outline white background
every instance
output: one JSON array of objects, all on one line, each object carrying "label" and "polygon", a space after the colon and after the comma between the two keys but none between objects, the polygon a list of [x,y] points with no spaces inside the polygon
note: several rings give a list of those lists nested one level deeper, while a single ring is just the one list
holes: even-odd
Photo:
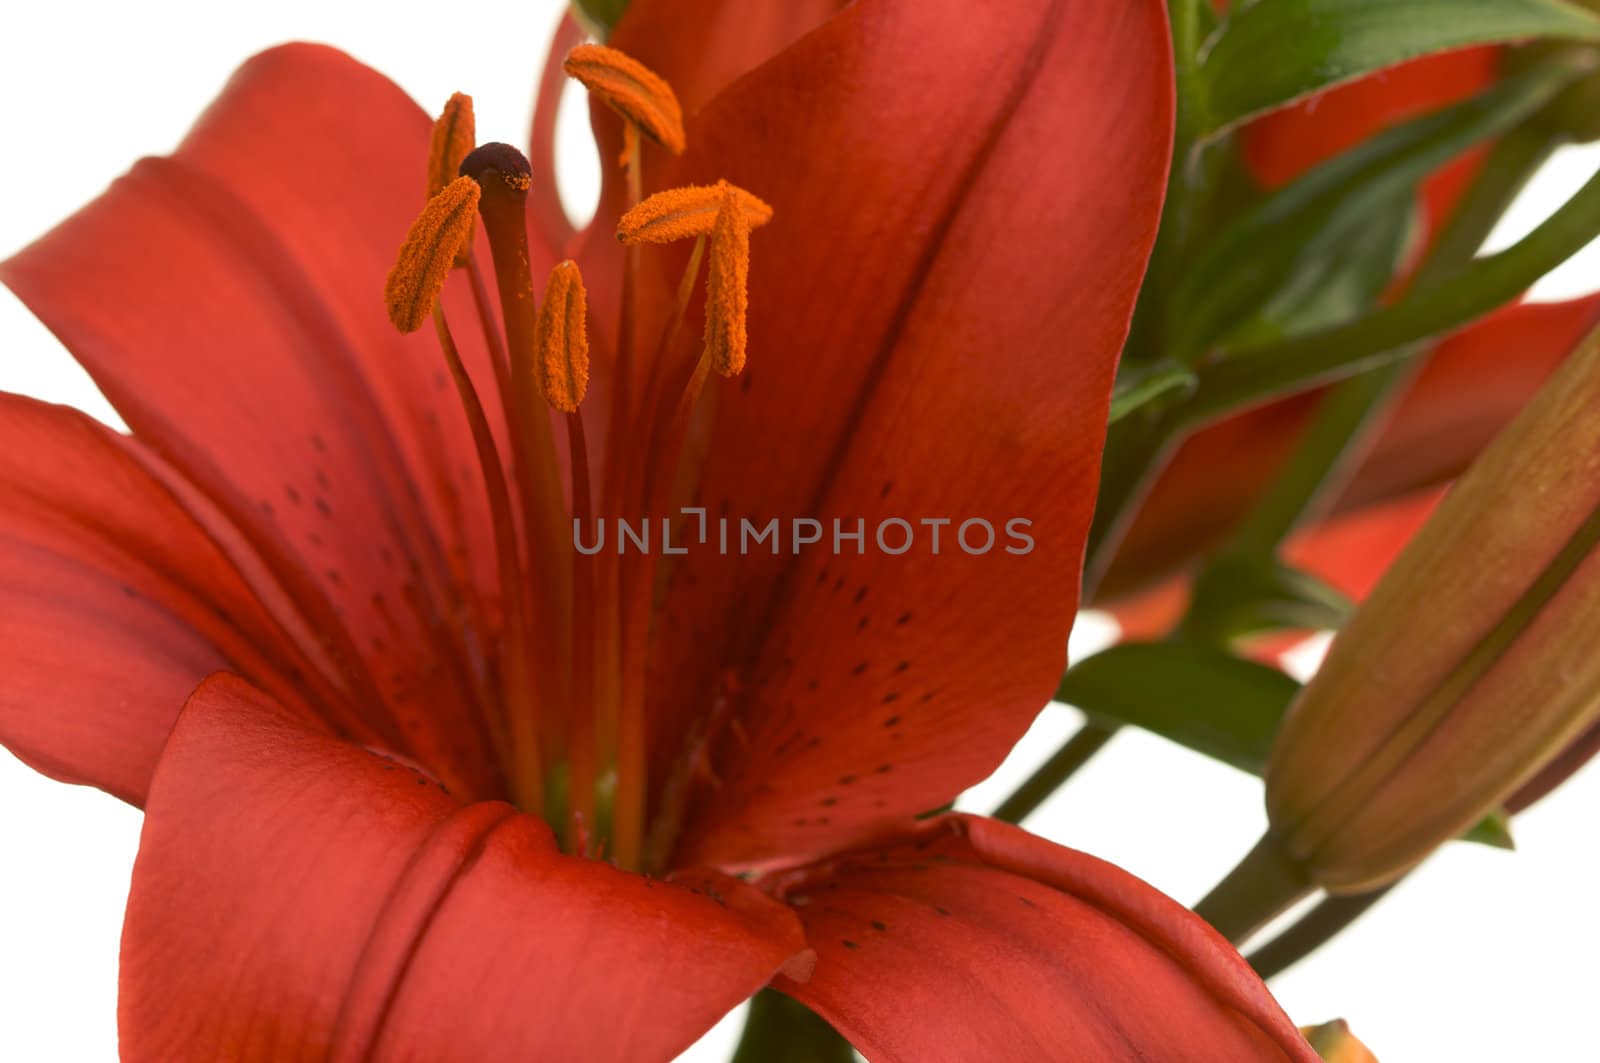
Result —
[{"label": "white background", "polygon": [[[501,5],[388,3],[370,6],[299,0],[247,5],[144,3],[9,4],[0,45],[0,99],[6,100],[6,149],[0,164],[0,258],[20,247],[99,191],[139,155],[167,151],[240,60],[262,47],[295,37],[333,43],[387,72],[431,111],[456,89],[475,96],[480,136],[520,143],[527,129],[532,87],[560,0],[522,0]],[[1517,821],[1518,854],[1452,844],[1348,934],[1272,986],[1291,1015],[1304,1024],[1345,1016],[1386,1063],[1594,1059],[1594,1005],[1600,985],[1600,865],[1592,812],[1600,809],[1600,764]],[[48,783],[0,750],[0,1061],[98,1061],[115,1057],[115,967],[120,919],[140,823],[139,813],[96,791]],[[1195,900],[1249,847],[1265,824],[1257,781],[1143,734],[1123,733],[1072,785],[1041,808],[1028,825],[1052,839],[1118,862],[1185,902]],[[111,412],[49,336],[5,290],[0,290],[0,388],[76,404],[108,419]],[[1054,748],[1076,718],[1071,709],[1050,708],[995,780],[969,794],[962,807],[986,811]],[[1497,243],[1528,229],[1594,171],[1600,152],[1568,151],[1529,193]],[[592,199],[598,165],[578,110],[568,106],[563,127],[563,187],[576,214]],[[1552,298],[1600,288],[1600,247],[1592,247],[1539,290]],[[721,1060],[737,1029],[729,1020],[689,1055],[696,1060]],[[1093,622],[1081,628],[1079,642],[1106,634]]]}]

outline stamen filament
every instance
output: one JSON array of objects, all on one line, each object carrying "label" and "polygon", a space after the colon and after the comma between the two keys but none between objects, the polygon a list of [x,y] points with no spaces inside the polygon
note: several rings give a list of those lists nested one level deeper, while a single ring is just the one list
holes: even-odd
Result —
[{"label": "stamen filament", "polygon": [[679,284],[671,317],[659,336],[644,394],[646,410],[655,410],[661,402],[659,391],[668,368],[669,357],[681,333],[694,287],[697,281],[707,242],[705,237],[700,237],[694,244]]},{"label": "stamen filament", "polygon": [[[654,554],[630,559],[622,584],[624,590],[622,658],[623,665],[617,750],[617,789],[613,827],[614,851],[620,866],[637,869],[641,857],[646,798],[648,726],[646,717],[644,680],[651,609],[654,595],[657,564]],[[647,453],[652,457],[644,481],[643,513],[665,515],[692,418],[713,364],[708,347],[696,362],[666,417],[663,408],[657,411]]]},{"label": "stamen filament", "polygon": [[[596,792],[599,751],[596,732],[596,708],[594,695],[596,567],[592,558],[576,548],[572,549],[573,612],[573,636],[570,762],[569,813],[572,826],[571,839],[587,848],[586,838],[599,839],[600,833],[596,815]],[[575,530],[590,525],[593,514],[587,447],[580,411],[575,408],[566,415],[573,487],[573,518]]]},{"label": "stamen filament", "polygon": [[482,269],[475,251],[468,251],[466,267],[478,320],[489,352],[503,414],[509,428],[513,419],[512,396],[508,356],[491,304]]},{"label": "stamen filament", "polygon": [[604,844],[596,815],[598,762],[594,695],[594,605],[595,581],[593,557],[578,549],[580,531],[593,515],[588,453],[579,408],[585,395],[589,376],[589,349],[587,333],[587,298],[578,265],[570,260],[557,264],[550,272],[536,323],[537,345],[534,365],[543,397],[550,406],[566,415],[571,469],[573,535],[571,557],[572,598],[570,675],[567,720],[569,847],[585,853]]},{"label": "stamen filament", "polygon": [[[633,420],[634,354],[635,305],[641,265],[640,248],[630,247],[625,250],[624,267],[621,282],[620,301],[610,423],[624,433]],[[624,122],[623,164],[627,185],[627,210],[635,209],[642,197],[642,160],[638,130],[633,122]]]},{"label": "stamen filament", "polygon": [[532,713],[515,711],[518,706],[532,706],[532,685],[527,656],[523,651],[527,638],[515,521],[504,472],[485,411],[459,354],[441,305],[434,303],[433,318],[440,346],[466,415],[484,477],[500,577],[505,623],[507,652],[502,655],[504,678],[504,703],[509,719],[490,721],[501,739],[496,746],[510,749],[509,764],[502,765],[513,797],[520,807],[535,814],[543,813],[543,771],[537,730]]},{"label": "stamen filament", "polygon": [[[596,567],[595,680],[596,737],[602,762],[616,765],[618,811],[623,800],[640,802],[644,781],[642,719],[632,723],[635,733],[625,753],[621,748],[624,662],[630,660],[623,643],[643,651],[633,617],[637,611],[636,594],[624,602],[626,591],[639,576],[637,559],[623,557],[620,549],[602,550]],[[616,433],[607,453],[605,495],[618,516],[650,516],[644,494],[645,468],[656,456],[647,444],[655,434],[651,417],[634,417],[623,423],[612,422]],[[663,405],[657,393],[667,376],[666,365],[687,314],[688,305],[699,274],[706,241],[696,241],[681,279],[672,317],[658,339],[641,408],[652,413]],[[619,860],[633,860],[631,838],[619,834],[619,843],[613,850]],[[623,815],[621,831],[635,830]],[[642,693],[635,698],[642,717]],[[613,819],[613,832],[618,832],[618,820]],[[625,627],[634,633],[625,638]],[[623,783],[631,776],[639,780]]]}]

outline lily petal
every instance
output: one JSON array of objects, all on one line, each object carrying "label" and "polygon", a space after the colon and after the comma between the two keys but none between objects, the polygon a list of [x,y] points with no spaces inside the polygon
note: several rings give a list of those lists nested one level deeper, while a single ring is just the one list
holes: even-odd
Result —
[{"label": "lily petal", "polygon": [[568,8],[563,14],[554,31],[546,56],[535,99],[528,156],[533,173],[540,177],[530,185],[527,207],[530,233],[547,247],[563,249],[575,234],[561,202],[554,177],[556,173],[555,148],[557,117],[562,94],[568,88],[568,79],[562,65],[567,53],[586,39],[584,32]]},{"label": "lily petal", "polygon": [[888,1063],[975,1059],[1134,1061],[1315,1061],[1317,1057],[1240,956],[1198,917],[1120,869],[991,820],[949,815],[873,849],[788,877],[785,891],[799,912],[818,957],[815,972],[803,983],[782,976],[774,983],[824,1016],[870,1058]]},{"label": "lily petal", "polygon": [[208,679],[185,707],[156,774],[134,873],[123,939],[119,1021],[123,1058],[470,1060],[524,1058],[615,1060],[670,1058],[804,948],[790,912],[737,880],[701,873],[691,888],[620,872],[604,863],[562,855],[546,825],[501,803],[461,804],[416,770],[317,732],[236,677]]},{"label": "lily petal", "polygon": [[759,66],[843,8],[845,0],[633,0],[608,43],[634,57],[668,81],[688,116],[696,113],[734,80]]},{"label": "lily petal", "polygon": [[0,393],[0,639],[0,739],[22,759],[59,780],[95,785],[135,804],[142,803],[158,754],[184,699],[206,675],[221,668],[234,667],[281,691],[290,691],[301,657],[216,544],[140,461],[128,441],[74,410]]},{"label": "lily petal", "polygon": [[1284,546],[1287,562],[1313,574],[1356,602],[1366,599],[1383,573],[1423,524],[1446,492],[1445,488],[1430,488],[1383,503],[1336,516],[1291,538]]},{"label": "lily petal", "polygon": [[[734,387],[721,388],[700,497],[710,513],[756,522],[815,516],[831,539],[796,556],[753,552],[732,564],[712,550],[681,559],[667,601],[661,700],[650,707],[657,752],[696,727],[730,665],[740,692],[713,771],[721,778],[688,825],[687,852],[697,862],[756,862],[826,851],[869,826],[937,806],[992,769],[1046,701],[1064,661],[1115,365],[1155,228],[1170,149],[1172,86],[1165,12],[1161,3],[1026,2],[974,35],[962,0],[875,0],[853,6],[729,89],[691,125],[683,183],[725,178],[771,202],[775,220],[751,236],[750,364]],[[895,557],[872,540],[887,519],[948,519],[937,556],[924,526],[909,552]],[[969,518],[989,520],[997,540],[984,556],[970,556],[954,539]],[[1008,555],[1005,523],[1029,519],[1032,551]],[[834,518],[848,531],[864,521],[863,555],[831,543]],[[804,124],[772,121],[804,98]]]},{"label": "lily petal", "polygon": [[1395,409],[1372,451],[1337,504],[1343,509],[1352,509],[1434,485],[1459,475],[1538,390],[1548,376],[1600,322],[1599,292],[1582,298],[1555,303],[1527,303],[1509,307],[1444,340]]},{"label": "lily petal", "polygon": [[[493,554],[470,437],[431,337],[400,337],[387,322],[380,293],[395,251],[423,199],[429,120],[395,85],[343,54],[318,46],[289,44],[247,62],[170,158],[144,160],[102,196],[34,245],[0,265],[0,274],[81,361],[136,434],[222,510],[284,583],[306,587],[317,601],[299,603],[322,627],[342,632],[419,753],[456,760],[462,776],[487,779],[488,759],[465,715],[472,680],[447,666],[469,654],[449,645],[467,615],[484,612]],[[488,395],[493,385],[469,304],[455,291],[449,304],[459,338]],[[398,708],[412,697],[431,701],[436,711],[418,715]]]}]

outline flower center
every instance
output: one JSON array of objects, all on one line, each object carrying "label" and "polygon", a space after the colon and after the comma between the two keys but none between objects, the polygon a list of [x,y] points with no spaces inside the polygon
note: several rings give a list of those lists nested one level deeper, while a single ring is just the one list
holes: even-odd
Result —
[{"label": "flower center", "polygon": [[[623,117],[629,209],[617,227],[625,259],[615,353],[602,374],[610,385],[603,458],[593,469],[581,408],[590,379],[586,292],[576,263],[563,261],[550,272],[542,300],[535,297],[525,213],[532,176],[526,157],[507,144],[475,146],[470,99],[455,95],[436,124],[428,170],[429,201],[406,239],[385,293],[392,321],[405,332],[431,321],[474,440],[484,480],[495,545],[501,617],[492,645],[493,692],[483,712],[510,799],[554,825],[568,850],[634,867],[657,865],[669,855],[678,814],[666,800],[647,831],[646,666],[660,573],[658,552],[624,549],[623,529],[665,528],[675,490],[694,472],[685,444],[710,372],[735,376],[746,359],[745,314],[750,231],[772,217],[765,203],[728,183],[672,189],[644,199],[641,176],[642,138],[679,152],[684,144],[681,109],[661,78],[612,49],[587,44],[568,57],[567,70]],[[464,366],[439,296],[453,268],[467,273],[495,376],[506,442],[497,441],[489,412]],[[634,335],[643,246],[684,239],[695,241],[666,322],[653,338]],[[682,327],[703,263],[707,264],[705,342],[695,345]],[[489,241],[499,313],[495,312],[471,245],[476,215]],[[610,550],[602,539],[608,522],[617,532]],[[556,419],[564,423],[565,454],[558,445]]]}]

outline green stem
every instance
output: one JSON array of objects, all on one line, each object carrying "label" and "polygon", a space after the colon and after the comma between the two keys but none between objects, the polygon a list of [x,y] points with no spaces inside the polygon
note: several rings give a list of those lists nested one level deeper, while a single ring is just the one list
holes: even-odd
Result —
[{"label": "green stem", "polygon": [[[1423,349],[1414,346],[1394,362],[1343,382],[1329,392],[1284,469],[1239,525],[1229,550],[1249,556],[1270,556],[1287,536],[1317,508],[1318,502],[1343,485],[1341,472],[1349,470],[1364,453],[1363,444],[1381,412],[1408,381],[1414,356]],[[1483,164],[1479,174],[1411,282],[1410,292],[1423,293],[1436,289],[1469,264],[1516,195],[1551,152],[1553,144],[1548,134],[1526,125],[1498,141]]]},{"label": "green stem", "polygon": [[1092,603],[1097,588],[1136,509],[1176,441],[1172,427],[1166,419],[1147,408],[1135,412],[1117,423],[1108,431],[1096,508],[1088,539],[1080,599]]},{"label": "green stem", "polygon": [[1203,0],[1169,0],[1168,7],[1173,49],[1176,102],[1173,144],[1160,227],[1148,264],[1131,333],[1122,358],[1126,367],[1142,362],[1164,347],[1166,297],[1190,246],[1196,221],[1214,188],[1215,168],[1203,165],[1204,154],[1196,135],[1204,120],[1203,84],[1199,75],[1199,52],[1206,29],[1209,10],[1202,7]]},{"label": "green stem", "polygon": [[1283,852],[1273,837],[1267,833],[1223,881],[1222,880],[1193,910],[1232,942],[1238,944],[1313,891],[1314,886],[1302,868]]},{"label": "green stem", "polygon": [[731,1063],[849,1063],[855,1058],[850,1044],[826,1022],[803,1004],[788,996],[771,989],[764,989],[751,999],[745,1026]]},{"label": "green stem", "polygon": [[1054,791],[1102,748],[1117,731],[1115,724],[1103,724],[1090,720],[1081,726],[1061,748],[992,813],[993,818],[1016,825],[1038,808]]},{"label": "green stem", "polygon": [[1409,363],[1400,361],[1341,383],[1323,399],[1302,438],[1272,486],[1259,498],[1236,531],[1228,551],[1254,557],[1272,557],[1280,544],[1316,509],[1317,502],[1341,484],[1340,468],[1350,466],[1361,448],[1355,445],[1409,374]]},{"label": "green stem", "polygon": [[1449,285],[1422,290],[1349,324],[1306,336],[1233,353],[1204,372],[1197,390],[1181,411],[1183,423],[1194,427],[1236,410],[1264,402],[1287,392],[1300,391],[1404,358],[1408,345],[1466,324],[1513,300],[1544,275],[1588,244],[1600,231],[1600,176],[1599,172],[1559,210],[1517,244],[1497,254],[1480,258],[1458,271]]},{"label": "green stem", "polygon": [[1495,143],[1474,180],[1413,280],[1412,292],[1426,291],[1440,286],[1473,260],[1509,206],[1555,149],[1558,141],[1535,120],[1510,132]]},{"label": "green stem", "polygon": [[1326,898],[1296,923],[1248,956],[1248,960],[1263,979],[1274,977],[1309,955],[1353,923],[1393,889],[1395,883],[1370,893]]}]

